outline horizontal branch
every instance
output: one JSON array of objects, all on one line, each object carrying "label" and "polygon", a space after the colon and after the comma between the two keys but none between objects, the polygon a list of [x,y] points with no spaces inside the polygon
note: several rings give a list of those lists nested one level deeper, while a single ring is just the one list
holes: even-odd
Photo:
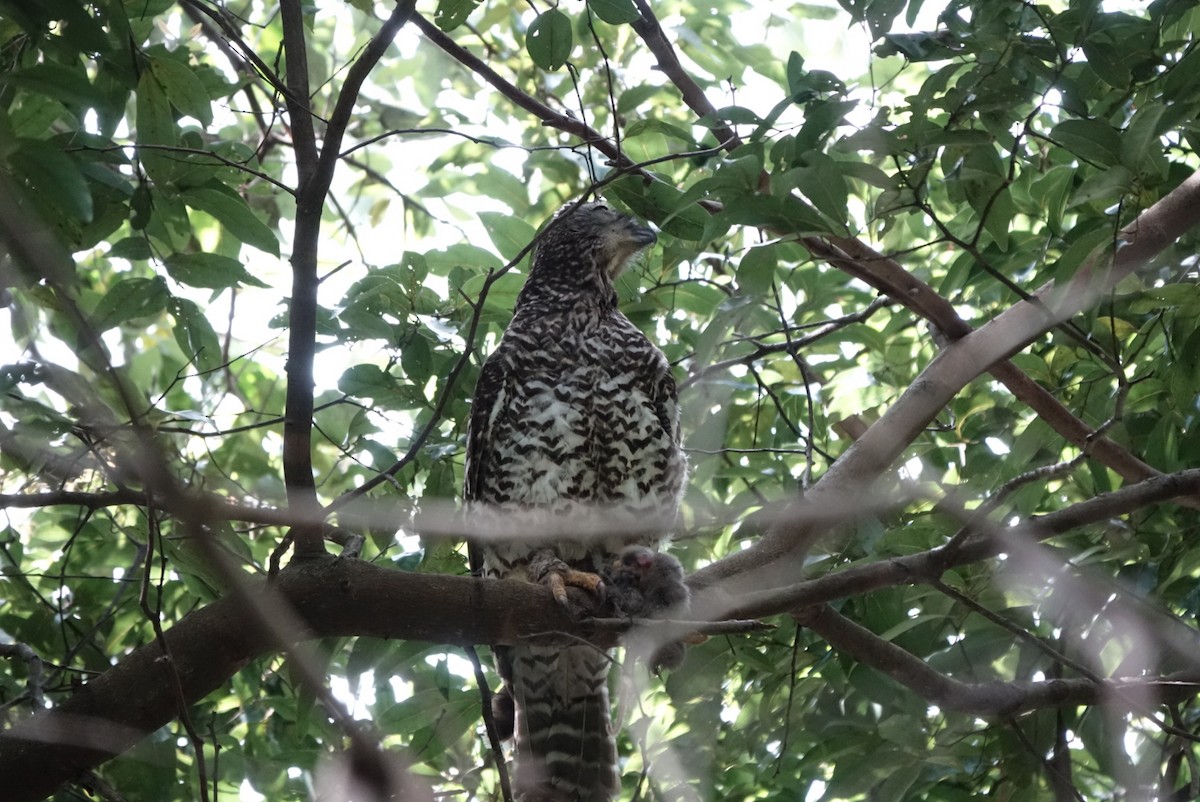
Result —
[{"label": "horizontal branch", "polygon": [[[58,490],[30,493],[0,494],[0,509],[35,509],[56,506],[73,506],[94,510],[110,507],[127,506],[144,507],[149,506],[170,512],[168,505],[160,504],[155,497],[139,490],[123,488],[118,490],[96,492],[65,490]],[[215,494],[206,494],[188,498],[203,512],[204,520],[221,521],[232,521],[271,526],[291,527],[305,523],[300,517],[278,508],[237,504]]]},{"label": "horizontal branch", "polygon": [[[186,703],[198,702],[252,660],[274,650],[281,641],[358,636],[425,641],[450,645],[507,644],[545,638],[566,640],[627,628],[631,622],[606,619],[576,621],[543,587],[529,583],[403,572],[354,560],[325,558],[293,561],[271,585],[248,579],[246,594],[229,596],[189,615],[164,633],[173,664],[166,663],[160,643],[152,642],[136,650],[51,711],[33,716],[0,734],[0,774],[10,789],[18,789],[13,802],[42,799],[64,782],[129,748],[139,739],[169,723],[178,712],[172,684],[176,676]],[[679,631],[742,632],[760,629],[759,622],[719,622],[735,613],[744,618],[814,604],[820,600],[937,575],[948,566],[983,559],[1003,549],[1006,539],[982,534],[969,537],[950,554],[941,549],[852,569],[789,588],[744,596],[721,611],[693,609],[692,616],[717,622],[671,621],[649,627],[674,637]],[[1154,479],[1081,503],[1004,532],[1024,532],[1039,538],[1200,489],[1200,468]],[[1000,711],[1040,704],[1084,703],[1102,691],[1092,682],[1090,690],[1062,684],[1028,689],[1016,685],[975,699],[960,690],[937,690],[947,707]],[[254,611],[283,605],[295,614],[299,629],[284,633],[265,630]]]},{"label": "horizontal branch", "polygon": [[256,582],[247,597],[230,595],[185,617],[164,634],[174,666],[165,661],[160,643],[150,642],[125,657],[116,666],[86,684],[51,711],[33,715],[0,734],[0,773],[8,802],[38,801],[85,771],[125,751],[143,737],[168,724],[177,714],[173,672],[177,672],[185,701],[193,704],[218,688],[252,660],[271,651],[279,636],[261,629],[246,606],[263,601],[290,606],[303,628],[293,639],[359,636],[425,641],[450,645],[507,644],[560,632],[563,638],[580,637],[581,627],[543,587],[520,581],[477,580],[473,578],[403,572],[358,561],[325,558],[291,563],[270,587]]},{"label": "horizontal branch", "polygon": [[832,647],[877,670],[944,710],[987,716],[1010,716],[1036,709],[1117,701],[1126,696],[1137,701],[1139,709],[1147,700],[1147,693],[1157,697],[1150,703],[1179,701],[1193,697],[1200,688],[1200,675],[1194,672],[1167,677],[1145,677],[1119,678],[1098,682],[1085,678],[1052,679],[1040,681],[1019,680],[966,683],[939,673],[921,660],[894,644],[883,639],[825,605],[818,605],[796,614],[797,621],[827,641]]},{"label": "horizontal branch", "polygon": [[744,634],[775,629],[773,625],[757,620],[732,619],[719,621],[684,620],[674,619],[614,618],[591,618],[581,623],[581,628],[589,632],[601,632],[624,633],[636,628],[649,631],[662,630],[672,637],[690,633],[698,633],[704,635]]}]

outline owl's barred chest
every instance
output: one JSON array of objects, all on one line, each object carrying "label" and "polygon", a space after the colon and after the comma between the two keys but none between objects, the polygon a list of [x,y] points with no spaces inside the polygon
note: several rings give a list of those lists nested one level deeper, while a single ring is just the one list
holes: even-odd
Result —
[{"label": "owl's barred chest", "polygon": [[616,502],[649,494],[661,458],[674,451],[673,421],[663,418],[662,383],[669,376],[665,358],[640,332],[611,327],[582,328],[550,327],[533,342],[500,356],[510,360],[508,379],[496,406],[492,427],[504,472],[529,472],[521,497],[510,500],[533,505],[551,505],[563,498],[581,501]]},{"label": "owl's barred chest", "polygon": [[[481,497],[494,511],[503,511],[514,535],[523,528],[523,541],[532,530],[546,529],[546,535],[576,534],[575,542],[585,547],[601,545],[609,553],[630,540],[645,541],[647,530],[664,535],[672,525],[685,470],[678,444],[673,381],[664,355],[623,317],[605,325],[578,327],[551,320],[528,331],[512,326],[493,359],[503,360],[505,378],[492,401],[489,417],[490,445]],[[614,530],[623,534],[610,544]]]}]

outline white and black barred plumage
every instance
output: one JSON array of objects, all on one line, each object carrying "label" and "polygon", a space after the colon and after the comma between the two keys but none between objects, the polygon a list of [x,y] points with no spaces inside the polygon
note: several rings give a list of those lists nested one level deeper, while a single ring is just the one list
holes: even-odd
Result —
[{"label": "white and black barred plumage", "polygon": [[[560,211],[537,248],[530,273],[502,341],[484,365],[475,392],[468,437],[465,495],[472,527],[486,533],[482,553],[485,577],[537,579],[528,568],[556,558],[577,570],[600,573],[631,543],[657,547],[674,525],[687,467],[680,444],[676,387],[665,356],[618,310],[613,281],[631,258],[656,240],[654,232],[601,202]],[[610,660],[598,649],[585,645],[566,647],[516,646],[498,650],[500,668],[515,707],[516,769],[514,786],[522,802],[606,802],[615,798],[619,784],[606,681]]]}]

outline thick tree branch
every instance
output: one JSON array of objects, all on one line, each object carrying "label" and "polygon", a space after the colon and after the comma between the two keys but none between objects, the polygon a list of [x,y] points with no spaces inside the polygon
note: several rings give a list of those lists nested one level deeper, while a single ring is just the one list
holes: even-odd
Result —
[{"label": "thick tree branch", "polygon": [[[580,633],[580,627],[542,587],[531,584],[401,572],[356,561],[323,558],[309,561],[296,561],[282,572],[270,590],[258,583],[254,594],[273,594],[274,602],[288,605],[304,625],[304,638],[362,635],[392,639],[413,639],[449,644],[513,643],[540,633]],[[141,738],[169,723],[177,715],[171,672],[157,640],[126,656],[112,669],[87,684],[52,711],[30,717],[0,734],[0,771],[8,802],[43,799],[61,784],[129,748]],[[278,633],[263,631],[238,597],[230,596],[191,614],[164,633],[185,699],[192,704],[215,690],[250,661],[272,650]]]},{"label": "thick tree branch", "polygon": [[[0,736],[0,775],[21,791],[13,800],[38,799],[168,723],[178,711],[168,680],[175,669],[185,701],[192,703],[209,694],[252,659],[275,650],[287,634],[265,629],[246,604],[284,605],[294,613],[303,630],[293,638],[364,636],[420,640],[452,645],[491,643],[509,644],[553,632],[562,638],[624,630],[629,622],[602,620],[580,624],[560,607],[544,588],[530,584],[400,572],[356,561],[324,558],[291,563],[270,587],[254,583],[248,598],[230,596],[190,615],[165,633],[174,669],[161,660],[162,649],[156,640],[139,649],[49,713],[33,716]],[[777,612],[890,585],[922,581],[954,565],[987,558],[1018,537],[1040,538],[1200,489],[1200,468],[1150,480],[1030,521],[1024,529],[998,537],[985,533],[968,538],[949,555],[943,549],[852,569],[784,590],[744,596],[737,607],[740,614]],[[900,673],[949,708],[995,713],[1047,704],[1082,704],[1103,692],[1096,684],[962,688],[938,684],[914,665],[902,664]],[[677,630],[748,631],[758,627],[747,621],[696,627],[693,622],[661,622],[650,626],[673,637]]]},{"label": "thick tree branch", "polygon": [[288,537],[295,538],[297,555],[314,556],[324,550],[315,522],[318,511],[311,457],[315,343],[317,311],[317,267],[319,228],[325,193],[314,191],[313,178],[317,169],[318,150],[312,116],[307,65],[307,40],[300,0],[282,0],[280,7],[287,64],[286,77],[289,92],[286,98],[298,175],[292,259],[292,288],[289,303],[289,340],[286,367],[285,417],[283,429],[283,471],[290,509],[313,524],[296,527]]}]

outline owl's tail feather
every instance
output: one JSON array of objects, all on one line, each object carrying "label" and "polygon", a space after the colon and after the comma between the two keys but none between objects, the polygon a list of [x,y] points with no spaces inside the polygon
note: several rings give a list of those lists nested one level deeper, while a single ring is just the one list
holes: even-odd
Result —
[{"label": "owl's tail feather", "polygon": [[519,802],[610,802],[618,797],[619,785],[616,745],[611,721],[607,682],[609,663],[606,653],[589,646],[574,646],[565,648],[513,647],[510,651],[513,693],[516,712],[516,768],[514,786]]}]

